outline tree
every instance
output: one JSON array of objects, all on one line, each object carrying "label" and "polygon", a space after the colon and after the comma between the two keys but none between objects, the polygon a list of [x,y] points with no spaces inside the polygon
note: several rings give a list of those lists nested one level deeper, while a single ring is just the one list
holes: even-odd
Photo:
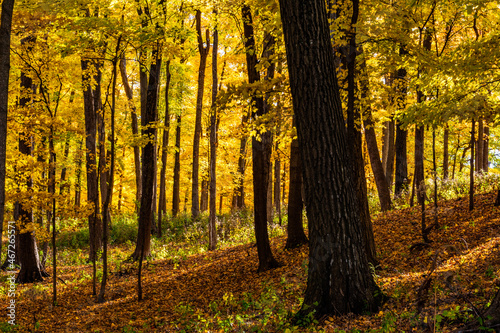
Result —
[{"label": "tree", "polygon": [[162,167],[160,173],[160,189],[158,211],[158,237],[162,237],[162,224],[163,214],[166,214],[167,210],[166,205],[166,176],[168,145],[169,140],[170,120],[169,95],[171,77],[170,68],[170,60],[166,62],[165,69],[166,75],[165,98],[165,106],[164,127],[162,140],[161,159],[162,163]]},{"label": "tree", "polygon": [[3,0],[0,21],[0,105],[0,263],[1,259],[2,242],[1,237],[3,229],[5,198],[6,157],[7,137],[8,92],[9,84],[10,60],[10,43],[12,16],[13,12],[14,0]]},{"label": "tree", "polygon": [[152,62],[150,66],[147,93],[146,106],[144,112],[141,116],[143,138],[147,138],[147,142],[143,148],[141,164],[142,166],[142,194],[139,213],[139,226],[136,247],[131,257],[134,261],[150,255],[150,249],[151,229],[153,221],[153,210],[154,192],[156,173],[155,171],[156,167],[156,140],[157,130],[155,124],[158,118],[157,111],[158,89],[160,77],[161,65],[160,43],[158,40],[152,52]]},{"label": "tree", "polygon": [[[218,50],[218,32],[217,27],[214,29],[213,40],[212,65],[212,102],[210,118],[210,150],[209,173],[209,223],[208,227],[209,233],[209,250],[215,250],[217,242],[216,221],[216,202],[217,198],[216,183],[217,134],[218,126],[217,94],[218,90],[217,64]],[[217,15],[216,10],[213,14]]]},{"label": "tree", "polygon": [[201,13],[198,9],[196,12],[196,28],[198,40],[198,48],[200,56],[200,61],[198,75],[198,87],[196,107],[195,129],[193,143],[192,188],[192,205],[191,212],[194,219],[200,215],[199,195],[199,154],[202,126],[202,119],[203,99],[205,75],[206,63],[210,48],[209,29],[206,30],[206,42],[203,40],[201,28]]},{"label": "tree", "polygon": [[357,213],[357,201],[352,189],[354,185],[352,170],[348,156],[346,134],[335,70],[334,57],[324,2],[319,0],[279,0],[284,33],[294,110],[296,116],[299,145],[302,153],[303,176],[305,188],[305,200],[309,225],[310,248],[307,287],[300,315],[314,311],[317,317],[328,313],[342,314],[376,310],[380,303],[380,291],[371,275],[365,250],[364,227]]},{"label": "tree", "polygon": [[[130,86],[127,75],[126,68],[126,64],[125,53],[123,53],[119,66],[124,90],[128,100],[131,113],[132,134],[136,136],[139,134],[138,126],[138,122],[137,111],[133,101],[133,92]],[[141,170],[140,149],[139,145],[135,144],[133,148],[134,152],[135,177],[136,181],[136,206],[140,201],[142,195]]]},{"label": "tree", "polygon": [[[30,206],[31,196],[33,185],[32,175],[28,172],[26,176],[20,176],[19,179],[26,182],[26,194],[22,202],[16,202],[16,209],[15,217],[19,236],[18,251],[21,268],[16,279],[16,283],[29,283],[39,281],[43,281],[44,277],[48,276],[40,261],[38,251],[35,235],[30,226],[33,222],[33,212]],[[33,89],[33,81],[28,72],[27,65],[21,71],[21,95],[19,101],[19,106],[25,110],[27,120],[34,115],[30,103],[32,99]],[[19,152],[27,157],[32,156],[32,129],[27,125],[25,132],[19,134]],[[22,54],[26,54],[31,52],[37,37],[31,36],[26,36],[21,41]]]},{"label": "tree", "polygon": [[[270,131],[263,132],[258,129],[256,135],[252,136],[252,157],[254,196],[254,224],[259,260],[259,272],[278,267],[280,265],[273,256],[270,246],[267,227],[268,221],[268,187],[271,186],[269,179],[269,173],[271,169],[272,136]],[[242,9],[248,78],[249,83],[252,84],[260,81],[260,74],[256,67],[258,62],[256,53],[254,31],[251,10],[248,5],[244,5]],[[252,118],[256,121],[267,113],[265,101],[263,96],[252,96]]]},{"label": "tree", "polygon": [[[375,129],[375,124],[372,113],[372,108],[368,100],[364,102],[363,117],[363,122],[365,130],[365,140],[372,170],[374,177],[380,204],[381,211],[386,211],[391,209],[392,205],[389,185],[386,178],[382,162],[380,156]],[[361,99],[366,100],[369,94],[369,86],[368,75],[366,67],[366,62],[364,58],[360,65],[361,73],[359,82]]]}]

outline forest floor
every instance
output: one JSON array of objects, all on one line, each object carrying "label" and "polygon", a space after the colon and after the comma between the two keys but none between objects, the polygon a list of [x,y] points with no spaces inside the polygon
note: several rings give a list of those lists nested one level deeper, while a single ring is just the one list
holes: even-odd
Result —
[{"label": "forest floor", "polygon": [[[143,273],[144,301],[137,301],[137,264],[123,264],[112,266],[105,303],[99,304],[92,295],[91,277],[93,268],[88,264],[77,266],[62,266],[58,268],[58,302],[56,307],[52,307],[51,278],[36,285],[18,285],[16,299],[16,321],[20,332],[294,332],[402,332],[450,332],[468,322],[480,320],[480,314],[495,294],[500,276],[500,208],[493,206],[495,193],[475,195],[475,211],[469,212],[467,198],[439,202],[438,226],[428,235],[433,242],[427,247],[411,246],[421,242],[420,227],[421,214],[418,207],[382,213],[372,219],[381,268],[373,271],[374,277],[384,293],[390,298],[377,313],[358,316],[326,317],[319,320],[302,321],[305,327],[294,327],[289,324],[290,316],[299,309],[305,287],[308,250],[307,246],[292,250],[284,250],[285,236],[271,238],[273,252],[283,267],[257,274],[257,253],[255,245],[248,244],[167,260],[152,260],[146,263]],[[435,221],[430,207],[427,212],[428,226]],[[5,310],[7,295],[2,291],[0,302]],[[9,327],[4,324],[1,328],[5,331]],[[5,286],[5,272],[1,278]]]}]

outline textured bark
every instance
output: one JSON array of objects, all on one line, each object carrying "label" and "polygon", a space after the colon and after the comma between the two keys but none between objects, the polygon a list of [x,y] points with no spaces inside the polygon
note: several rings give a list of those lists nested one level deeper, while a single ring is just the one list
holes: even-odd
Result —
[{"label": "textured bark", "polygon": [[309,224],[309,264],[307,286],[300,316],[315,311],[314,315],[320,317],[325,314],[361,313],[365,311],[376,311],[380,302],[375,295],[379,290],[371,275],[365,251],[366,247],[363,236],[364,227],[357,213],[357,201],[352,189],[355,185],[350,164],[346,134],[335,70],[333,51],[330,38],[325,5],[322,0],[280,0],[280,7],[286,46],[292,96],[297,125],[299,145],[302,155],[302,162],[305,190],[305,199]]},{"label": "textured bark", "polygon": [[367,188],[365,170],[365,166],[363,157],[362,136],[360,128],[362,122],[359,106],[359,101],[356,95],[357,91],[356,80],[356,61],[357,51],[355,26],[358,20],[359,8],[359,0],[352,0],[352,8],[351,25],[349,30],[346,35],[348,43],[345,55],[345,59],[347,70],[347,140],[353,145],[353,149],[350,150],[356,194],[358,203],[358,210],[359,216],[364,227],[364,235],[368,261],[375,266],[377,265],[376,252],[372,226],[368,203]]},{"label": "textured bark", "polygon": [[142,150],[142,194],[139,212],[139,226],[136,247],[131,257],[134,261],[150,255],[150,249],[151,229],[153,221],[153,212],[154,192],[156,173],[156,135],[157,129],[154,125],[158,118],[157,113],[157,109],[158,91],[161,67],[161,57],[156,47],[152,55],[153,62],[151,64],[149,72],[145,113],[141,115],[142,137],[150,138]]},{"label": "textured bark", "polygon": [[[135,105],[133,101],[133,93],[129,83],[128,78],[126,71],[126,61],[123,55],[119,65],[121,77],[126,96],[128,101],[131,114],[132,135],[137,136],[139,135],[138,126],[137,110]],[[133,146],[134,154],[135,177],[136,181],[136,206],[140,202],[141,194],[142,193],[141,172],[140,148],[138,144]],[[141,79],[143,74],[141,73]]]},{"label": "textured bark", "polygon": [[[365,131],[365,139],[371,166],[377,189],[381,210],[384,211],[390,210],[392,206],[390,191],[388,183],[386,179],[378,147],[371,107],[368,103],[363,110],[363,120]],[[366,71],[366,63],[363,61],[360,65],[362,72],[360,78],[360,87],[361,99],[365,100],[369,94],[369,88],[368,75]]]},{"label": "textured bark", "polygon": [[181,124],[182,118],[180,114],[176,116],[176,135],[175,133],[176,139],[175,146],[174,165],[173,186],[172,209],[172,216],[175,217],[177,216],[180,210],[180,157],[181,135]]},{"label": "textured bark", "polygon": [[193,147],[192,184],[192,204],[191,213],[194,219],[200,215],[199,191],[199,154],[202,126],[202,119],[203,99],[205,75],[206,63],[210,48],[209,29],[206,30],[206,41],[203,41],[201,26],[201,13],[198,9],[196,12],[196,26],[198,41],[198,48],[200,56],[200,60],[198,74],[198,86],[196,107],[195,130],[194,132]]},{"label": "textured bark", "polygon": [[[252,136],[252,149],[254,200],[254,223],[259,261],[259,266],[258,271],[263,271],[280,266],[274,258],[270,247],[269,238],[267,227],[268,221],[268,200],[269,174],[271,163],[270,161],[272,149],[272,136],[270,131],[262,132],[258,131],[256,136]],[[248,78],[250,84],[260,81],[260,75],[256,67],[258,63],[255,46],[254,32],[251,12],[250,7],[244,5],[242,9],[242,16],[243,20]],[[257,119],[267,113],[264,98],[255,96],[252,99],[252,118]],[[258,141],[257,135],[261,137]]]},{"label": "textured bark", "polygon": [[425,189],[424,166],[424,127],[418,124],[415,128],[415,173],[414,172],[416,192],[418,202],[421,207],[422,214],[421,221],[421,231],[424,242],[429,242],[426,232],[425,209]]},{"label": "textured bark", "polygon": [[166,196],[166,176],[167,158],[169,137],[170,123],[169,96],[169,91],[171,78],[170,67],[170,61],[167,61],[165,68],[166,74],[165,101],[165,108],[164,127],[162,141],[161,157],[162,167],[160,173],[160,188],[158,210],[158,237],[162,237],[162,223],[163,215],[167,213]]},{"label": "textured bark", "polygon": [[294,138],[291,143],[290,158],[290,170],[289,191],[288,212],[287,239],[285,247],[287,249],[298,247],[308,242],[307,238],[304,232],[303,223],[303,216],[302,177],[301,159],[298,139]]},{"label": "textured bark", "polygon": [[89,260],[92,261],[96,258],[96,254],[101,248],[102,230],[99,215],[100,208],[97,167],[97,148],[96,144],[97,132],[97,119],[94,106],[93,91],[91,83],[91,78],[92,64],[90,60],[82,59],[81,64],[82,72],[85,125],[86,168],[87,180],[87,200],[95,205],[92,213],[88,217],[90,240]]},{"label": "textured bark", "polygon": [[[3,0],[2,3],[0,29],[0,235],[2,235],[4,218],[5,196],[6,159],[7,131],[8,96],[10,64],[10,52],[11,28],[14,0]],[[2,241],[0,236],[0,263],[1,259]]]}]

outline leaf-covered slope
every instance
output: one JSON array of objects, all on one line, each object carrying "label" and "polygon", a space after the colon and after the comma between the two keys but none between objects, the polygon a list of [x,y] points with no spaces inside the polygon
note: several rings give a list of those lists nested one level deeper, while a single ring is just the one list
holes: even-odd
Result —
[{"label": "leaf-covered slope", "polygon": [[[115,269],[109,283],[108,302],[98,305],[91,296],[91,266],[62,267],[60,274],[67,284],[59,283],[59,305],[52,309],[49,280],[39,285],[18,286],[17,307],[17,322],[24,333],[29,329],[41,332],[132,332],[217,331],[240,332],[258,328],[263,331],[300,330],[285,324],[289,314],[297,310],[305,287],[307,252],[307,246],[291,251],[284,251],[285,238],[272,238],[273,251],[283,267],[262,273],[256,272],[258,266],[256,248],[248,244],[187,257],[183,260],[162,260],[152,262],[146,267],[143,280],[145,300],[137,303],[136,288],[136,269],[130,264]],[[392,328],[397,331],[413,329],[417,331],[450,331],[460,326],[465,319],[474,320],[494,294],[496,289],[494,281],[500,277],[500,219],[499,208],[493,206],[495,193],[476,195],[476,211],[469,212],[466,198],[441,203],[438,217],[439,227],[431,232],[430,237],[433,242],[429,246],[411,247],[421,241],[419,230],[420,215],[418,207],[380,214],[373,221],[381,269],[375,272],[378,283],[390,298],[379,313],[356,317],[326,317],[320,322],[299,331],[323,330],[330,332],[340,329],[350,331],[357,329],[364,331]],[[430,209],[426,216],[433,221],[433,213]],[[2,304],[7,300],[3,294]]]}]

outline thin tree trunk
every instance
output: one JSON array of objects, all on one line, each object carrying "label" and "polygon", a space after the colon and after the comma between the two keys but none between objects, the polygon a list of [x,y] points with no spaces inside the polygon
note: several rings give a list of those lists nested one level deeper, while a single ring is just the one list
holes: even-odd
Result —
[{"label": "thin tree trunk", "polygon": [[279,220],[279,225],[283,224],[282,223],[281,208],[281,167],[280,158],[278,150],[278,142],[276,142],[276,155],[277,155],[274,162],[274,204]]},{"label": "thin tree trunk", "polygon": [[103,205],[103,273],[101,283],[101,289],[98,298],[98,302],[100,303],[104,302],[108,273],[108,252],[107,254],[108,246],[108,236],[109,230],[108,225],[110,221],[109,218],[109,207],[110,207],[113,190],[115,167],[115,110],[116,92],[117,70],[118,55],[121,39],[120,35],[116,45],[115,56],[112,62],[113,67],[112,72],[112,91],[111,114],[111,144],[109,177],[109,183],[107,187],[106,196]]},{"label": "thin tree trunk", "polygon": [[438,187],[437,178],[438,180],[437,173],[436,151],[436,132],[434,128],[432,134],[433,141],[432,141],[433,163],[433,171],[434,193],[434,224],[436,228],[438,225]]},{"label": "thin tree trunk", "polygon": [[489,127],[485,125],[484,130],[484,135],[483,154],[483,159],[482,164],[483,162],[483,166],[482,168],[485,173],[488,173],[489,169],[489,138],[490,132]]},{"label": "thin tree trunk", "polygon": [[[407,149],[407,141],[408,131],[402,127],[401,123],[397,120],[396,125],[395,154],[396,154],[395,177],[394,198],[399,197],[403,191],[408,191],[408,172]],[[394,83],[395,95],[395,103],[398,110],[404,110],[406,106],[407,86],[407,72],[405,68],[399,68],[397,71],[397,76]],[[400,45],[399,50],[399,55],[402,57],[408,54],[405,45]]]},{"label": "thin tree trunk", "polygon": [[[68,193],[69,187],[69,186],[66,182],[66,178],[67,170],[66,163],[61,170],[60,181],[60,186],[59,190],[61,195],[64,194]],[[65,141],[64,155],[64,159],[66,162],[69,156],[69,149],[70,143],[69,136],[68,134]]]},{"label": "thin tree trunk", "polygon": [[164,127],[162,140],[161,159],[162,163],[162,167],[160,173],[160,188],[158,210],[158,237],[162,237],[162,225],[163,215],[167,213],[166,196],[166,170],[167,164],[168,144],[169,140],[170,120],[169,97],[169,91],[171,78],[170,67],[170,60],[168,60],[165,67],[166,75],[165,100],[165,108]]},{"label": "thin tree trunk", "polygon": [[[244,133],[240,140],[240,146],[238,158],[238,166],[236,183],[237,185],[235,189],[234,189],[232,206],[232,210],[239,210],[245,208],[245,203],[244,199],[245,195],[244,188],[244,177],[246,169],[246,156],[248,136]],[[242,118],[242,127],[244,127],[248,120],[248,114],[244,114]]]},{"label": "thin tree trunk", "polygon": [[475,152],[475,164],[476,172],[479,173],[483,172],[483,163],[484,141],[484,129],[483,120],[481,116],[478,121],[478,133],[476,143],[477,141],[477,146]]},{"label": "thin tree trunk", "polygon": [[[363,114],[363,120],[365,131],[365,139],[371,166],[377,189],[381,210],[386,211],[391,209],[392,205],[389,186],[385,176],[382,162],[380,157],[374,125],[371,106],[366,104]],[[369,84],[366,69],[366,64],[363,60],[360,65],[361,67],[360,87],[361,99],[365,100],[368,95]]]},{"label": "thin tree trunk", "polygon": [[403,192],[408,190],[408,175],[407,152],[407,139],[408,131],[402,127],[399,121],[396,125],[396,133],[395,150],[396,160],[395,181],[394,198],[400,197]]},{"label": "thin tree trunk", "polygon": [[386,180],[390,189],[392,187],[394,171],[395,144],[395,123],[394,119],[386,122],[386,127],[383,133],[383,164],[385,172]]},{"label": "thin tree trunk", "polygon": [[205,72],[207,59],[209,52],[210,46],[209,29],[206,30],[206,42],[203,40],[201,28],[201,13],[198,9],[196,12],[196,28],[198,40],[198,48],[200,56],[200,61],[198,75],[198,87],[196,109],[195,129],[193,143],[193,158],[192,181],[192,206],[191,211],[193,218],[197,218],[200,214],[199,195],[199,154],[202,126],[202,120],[203,98],[204,88]]},{"label": "thin tree trunk", "polygon": [[446,124],[444,129],[443,142],[443,179],[446,180],[449,178],[449,129],[448,124]]},{"label": "thin tree trunk", "polygon": [[474,164],[475,156],[475,124],[475,120],[473,119],[472,121],[470,145],[471,149],[470,166],[470,172],[469,193],[469,211],[472,211],[474,208],[474,182],[475,162]]},{"label": "thin tree trunk", "polygon": [[[218,138],[217,132],[218,112],[217,105],[218,83],[217,61],[218,55],[218,31],[216,26],[213,36],[212,67],[212,102],[210,118],[210,150],[209,173],[209,219],[208,229],[209,231],[209,244],[208,248],[210,252],[216,249],[217,243],[216,216],[216,202],[217,198],[216,183],[217,140]],[[217,12],[214,13],[217,19]]]},{"label": "thin tree trunk", "polygon": [[176,117],[176,139],[175,148],[174,165],[173,186],[172,209],[172,216],[175,217],[177,216],[180,210],[180,156],[181,134],[181,116],[179,113]]},{"label": "thin tree trunk", "polygon": [[426,196],[424,172],[424,160],[423,156],[424,152],[424,127],[421,125],[417,125],[415,128],[415,180],[416,194],[418,202],[421,207],[422,216],[421,217],[421,231],[424,242],[428,243],[429,241],[426,231],[425,210],[425,198]]},{"label": "thin tree trunk", "polygon": [[[124,53],[119,65],[121,76],[122,81],[127,98],[131,114],[132,134],[137,137],[139,134],[138,125],[137,110],[135,105],[133,101],[133,93],[129,83],[128,78],[126,71],[126,62]],[[138,205],[140,201],[142,191],[141,174],[141,165],[140,146],[135,143],[133,147],[134,153],[135,176],[136,182],[136,209],[138,212]],[[143,79],[144,73],[143,75],[141,70],[140,78]],[[146,81],[147,83],[147,76]]]},{"label": "thin tree trunk", "polygon": [[82,171],[83,155],[82,149],[83,145],[83,140],[81,140],[77,152],[76,169],[76,173],[75,194],[75,199],[74,203],[76,207],[80,206],[81,202],[81,175]]}]

